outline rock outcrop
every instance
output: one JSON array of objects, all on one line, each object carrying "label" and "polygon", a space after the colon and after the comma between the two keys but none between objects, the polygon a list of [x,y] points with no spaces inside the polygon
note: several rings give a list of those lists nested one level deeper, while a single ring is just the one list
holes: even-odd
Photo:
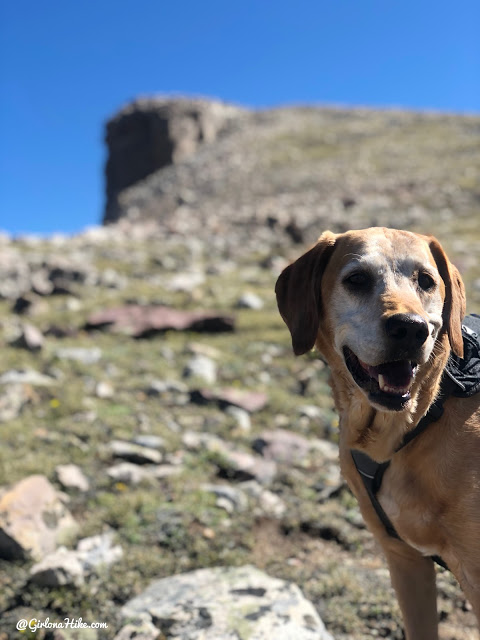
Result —
[{"label": "rock outcrop", "polygon": [[107,199],[104,222],[112,222],[118,219],[120,212],[117,199],[120,192],[165,166],[180,162],[193,154],[201,144],[211,142],[228,129],[229,123],[242,111],[238,108],[216,101],[193,99],[146,98],[137,100],[123,108],[106,125],[106,141],[108,148],[108,158],[105,171]]},{"label": "rock outcrop", "polygon": [[[178,131],[176,151],[168,151],[171,162],[151,158],[160,136],[134,124],[137,118],[157,118],[154,106],[137,107],[135,103],[120,113],[109,125],[107,140],[118,123],[124,133],[113,136],[107,168],[107,209],[104,220],[157,221],[166,229],[209,242],[229,242],[225,238],[234,237],[236,246],[245,247],[255,238],[268,243],[267,235],[284,233],[286,243],[313,243],[321,230],[328,227],[334,231],[380,225],[386,218],[398,228],[415,228],[428,217],[435,217],[443,223],[456,216],[473,218],[477,209],[478,196],[474,177],[478,123],[476,117],[386,110],[315,108],[294,107],[259,111],[239,111],[229,119],[231,108],[213,103],[212,108],[226,109],[223,125],[218,125],[217,136],[202,134],[198,116],[188,115],[191,101],[162,102],[161,118],[168,118],[168,137]],[[201,139],[209,140],[210,144],[200,144]],[[184,118],[191,124],[180,125]]]}]

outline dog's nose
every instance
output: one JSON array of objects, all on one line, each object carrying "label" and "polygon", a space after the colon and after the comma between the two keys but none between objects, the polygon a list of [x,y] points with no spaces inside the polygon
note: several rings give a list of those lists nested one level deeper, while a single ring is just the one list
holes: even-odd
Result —
[{"label": "dog's nose", "polygon": [[408,344],[420,347],[427,339],[429,335],[428,323],[420,316],[416,314],[396,314],[386,319],[385,328],[387,336],[399,344],[406,345]]}]

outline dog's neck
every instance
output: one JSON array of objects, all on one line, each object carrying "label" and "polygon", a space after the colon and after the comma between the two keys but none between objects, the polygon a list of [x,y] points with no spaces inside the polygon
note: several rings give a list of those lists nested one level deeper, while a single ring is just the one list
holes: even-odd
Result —
[{"label": "dog's neck", "polygon": [[341,358],[335,354],[324,354],[332,370],[330,383],[332,388],[335,403],[340,419],[340,446],[363,451],[374,460],[382,462],[390,459],[402,441],[407,432],[415,428],[438,394],[443,371],[449,358],[450,348],[447,336],[443,335],[434,346],[435,356],[423,371],[421,368],[412,388],[412,399],[406,409],[399,412],[378,410],[372,406],[365,395],[353,381]]}]

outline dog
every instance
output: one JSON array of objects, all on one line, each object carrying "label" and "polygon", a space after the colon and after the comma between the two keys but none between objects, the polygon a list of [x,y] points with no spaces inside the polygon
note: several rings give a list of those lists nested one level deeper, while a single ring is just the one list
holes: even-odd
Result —
[{"label": "dog", "polygon": [[[339,445],[341,473],[357,499],[366,524],[383,549],[402,614],[407,640],[437,640],[438,634],[434,556],[441,557],[460,584],[480,621],[480,392],[463,398],[452,395],[443,400],[439,419],[418,427],[441,394],[441,381],[451,354],[460,363],[464,355],[462,328],[466,305],[464,284],[457,268],[450,262],[437,238],[410,232],[379,227],[336,234],[325,231],[314,247],[281,272],[275,288],[280,313],[290,331],[294,353],[299,356],[316,347],[330,367],[332,393],[339,416]],[[359,452],[385,472],[378,493],[373,500],[351,452]],[[383,512],[394,531],[388,529],[378,512]]]}]

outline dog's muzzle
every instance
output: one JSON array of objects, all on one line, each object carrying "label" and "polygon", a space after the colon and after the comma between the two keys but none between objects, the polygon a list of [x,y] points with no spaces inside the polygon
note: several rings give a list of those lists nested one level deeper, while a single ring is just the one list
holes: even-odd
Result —
[{"label": "dog's muzzle", "polygon": [[411,398],[411,390],[418,367],[418,363],[405,359],[386,362],[376,366],[369,365],[358,358],[350,348],[344,347],[343,352],[346,365],[355,382],[367,395],[370,401],[389,410],[399,411],[404,409]]}]

